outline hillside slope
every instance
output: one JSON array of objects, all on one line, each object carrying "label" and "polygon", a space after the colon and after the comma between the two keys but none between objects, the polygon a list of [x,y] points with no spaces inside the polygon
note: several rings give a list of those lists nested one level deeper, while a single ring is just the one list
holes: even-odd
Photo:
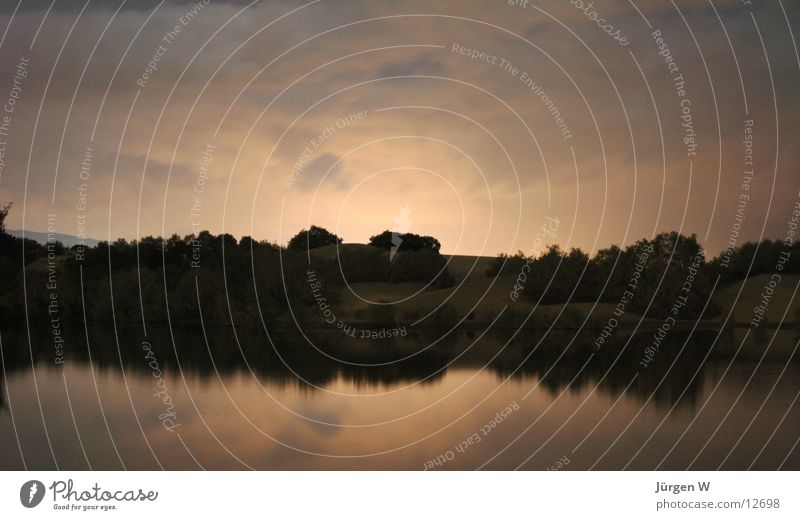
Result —
[{"label": "hillside slope", "polygon": [[[714,300],[721,308],[723,318],[733,308],[731,321],[738,324],[748,324],[754,316],[754,308],[762,302],[762,295],[770,280],[770,274],[762,274],[732,284],[717,291]],[[766,313],[770,323],[777,323],[782,321],[795,322],[798,318],[798,307],[800,307],[800,295],[796,295],[792,303],[792,295],[800,282],[800,275],[783,275],[769,300]],[[791,301],[791,307],[786,311]]]}]

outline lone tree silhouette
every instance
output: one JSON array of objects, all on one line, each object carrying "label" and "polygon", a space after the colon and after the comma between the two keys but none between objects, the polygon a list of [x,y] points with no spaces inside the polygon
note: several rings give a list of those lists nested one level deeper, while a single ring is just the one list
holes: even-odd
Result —
[{"label": "lone tree silhouette", "polygon": [[328,245],[341,244],[342,239],[324,228],[312,225],[310,229],[301,231],[290,240],[287,247],[290,250],[300,251],[308,249],[312,249]]},{"label": "lone tree silhouette", "polygon": [[0,209],[0,234],[5,233],[6,228],[5,227],[4,221],[8,214],[11,207],[12,203],[9,203],[1,208]]},{"label": "lone tree silhouette", "polygon": [[[417,251],[423,249],[429,249],[438,253],[441,247],[440,243],[436,238],[429,236],[422,236],[411,233],[401,233],[387,230],[370,238],[369,245],[383,249],[390,249],[394,246],[398,248],[398,251]],[[395,239],[399,236],[400,240]]]}]

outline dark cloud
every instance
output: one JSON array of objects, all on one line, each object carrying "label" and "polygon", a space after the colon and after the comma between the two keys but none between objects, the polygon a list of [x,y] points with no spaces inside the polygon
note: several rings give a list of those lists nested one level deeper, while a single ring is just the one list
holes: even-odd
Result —
[{"label": "dark cloud", "polygon": [[334,186],[339,189],[346,187],[346,180],[341,176],[343,164],[340,162],[340,157],[332,153],[324,153],[319,156],[311,160],[298,176],[295,185],[300,189],[304,191],[312,191],[323,186]]}]

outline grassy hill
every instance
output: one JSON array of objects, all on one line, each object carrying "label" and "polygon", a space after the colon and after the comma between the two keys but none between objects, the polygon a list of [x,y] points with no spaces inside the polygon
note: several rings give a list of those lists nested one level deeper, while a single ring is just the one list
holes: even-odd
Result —
[{"label": "grassy hill", "polygon": [[[733,307],[731,321],[737,324],[747,324],[752,319],[755,307],[761,303],[762,293],[770,280],[770,275],[764,274],[739,281],[721,289],[715,294],[714,299],[723,311],[721,316],[726,316]],[[800,305],[800,293],[792,300],[792,296],[800,280],[800,275],[783,275],[780,282],[769,299],[769,304],[767,308],[767,315],[770,323],[777,323],[783,320],[790,322],[796,322]],[[784,317],[787,307],[790,307],[788,311]]]},{"label": "grassy hill", "polygon": [[[495,316],[506,306],[521,315],[528,315],[534,303],[523,298],[513,301],[510,295],[516,280],[516,274],[487,277],[486,272],[494,257],[453,255],[446,257],[448,270],[455,277],[455,287],[437,289],[418,282],[393,283],[389,282],[373,282],[351,283],[343,292],[341,300],[337,305],[337,314],[355,320],[362,319],[370,313],[371,302],[390,303],[396,317],[402,321],[413,320],[426,315],[443,305],[451,306],[460,317],[471,313],[474,320],[484,322]],[[721,307],[724,317],[733,306],[732,324],[748,324],[753,314],[753,308],[759,304],[764,286],[769,282],[769,275],[758,275],[719,289],[713,300]],[[794,290],[800,281],[800,275],[784,275],[771,298],[767,314],[771,323],[778,322],[789,304]],[[614,303],[575,302],[567,307],[584,315],[591,313],[596,320],[604,321],[613,315]],[[312,250],[312,257],[323,258],[336,258],[338,246],[326,246]],[[797,320],[800,304],[800,298],[796,298],[785,318],[789,323]],[[372,246],[361,244],[339,244],[339,252],[372,249]],[[542,305],[537,308],[543,312],[558,313],[564,305]],[[620,321],[630,323],[637,322],[641,316],[627,311]]]},{"label": "grassy hill", "polygon": [[[486,322],[492,319],[506,306],[521,316],[527,315],[533,307],[533,303],[523,298],[514,301],[510,296],[517,276],[513,274],[494,277],[487,276],[486,272],[494,257],[451,255],[446,257],[448,270],[455,279],[455,285],[449,288],[438,289],[420,282],[393,283],[389,282],[371,282],[351,283],[342,293],[341,301],[336,304],[336,315],[355,321],[368,317],[373,302],[390,303],[395,316],[405,322],[412,321],[431,313],[441,306],[451,307],[460,317],[470,315],[474,321]],[[594,307],[593,317],[604,319],[613,314],[614,304],[572,303],[568,307],[586,316]],[[312,258],[336,258],[338,246],[330,245],[311,250]],[[372,248],[372,246],[361,244],[339,244],[338,252],[354,252]],[[557,314],[564,305],[541,305],[538,309],[542,312]],[[625,320],[636,319],[635,315],[626,315]]]}]

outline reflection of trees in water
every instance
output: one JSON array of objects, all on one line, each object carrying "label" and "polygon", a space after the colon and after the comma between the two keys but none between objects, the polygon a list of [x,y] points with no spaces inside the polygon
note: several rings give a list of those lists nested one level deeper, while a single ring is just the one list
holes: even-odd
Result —
[{"label": "reflection of trees in water", "polygon": [[[235,337],[231,327],[207,328],[208,346],[200,328],[173,328],[172,333],[166,328],[151,329],[147,341],[155,359],[154,366],[165,374],[182,374],[188,378],[206,379],[251,373],[272,385],[327,386],[338,379],[358,387],[381,384],[386,385],[424,380],[429,383],[440,379],[444,373],[431,374],[448,362],[440,350],[430,349],[401,362],[391,363],[413,352],[391,340],[373,341],[354,339],[343,340],[343,335],[338,331],[315,335],[311,346],[296,330],[270,333],[271,341],[261,329],[237,329]],[[89,329],[91,359],[87,350],[85,332],[80,323],[65,329],[66,340],[65,361],[89,364],[99,371],[120,371],[122,366],[127,374],[150,374],[153,370],[142,346],[143,338],[140,328],[125,326],[119,328],[116,338],[113,328],[107,324]],[[4,334],[6,371],[31,369],[27,355],[27,337],[16,333],[12,349]],[[34,360],[37,366],[54,366],[50,336],[31,330]],[[389,363],[381,366],[369,365]]]},{"label": "reflection of trees in water", "polygon": [[21,327],[14,327],[9,330],[3,328],[0,332],[1,336],[0,343],[0,412],[6,408],[6,376],[12,373],[22,364],[21,358],[28,355],[27,343],[23,343],[24,337],[20,334],[25,330]]},{"label": "reflection of trees in water", "polygon": [[[171,332],[177,345],[173,348],[169,329],[152,330],[148,339],[160,370],[166,374],[182,372],[187,377],[208,379],[252,372],[260,379],[273,385],[298,385],[309,390],[331,384],[338,380],[360,387],[440,380],[446,371],[441,369],[458,356],[457,367],[478,368],[487,365],[500,376],[541,378],[540,386],[555,395],[568,386],[577,392],[599,384],[599,391],[617,397],[638,373],[627,394],[643,401],[649,398],[657,405],[694,405],[702,386],[704,372],[701,362],[713,339],[711,333],[696,333],[679,356],[687,334],[674,331],[662,342],[658,352],[647,368],[640,366],[644,348],[650,344],[652,333],[640,334],[633,338],[623,354],[616,359],[626,339],[621,336],[594,355],[581,371],[591,351],[592,335],[579,335],[559,361],[562,350],[572,339],[575,331],[563,330],[551,332],[532,355],[528,355],[540,339],[527,330],[498,354],[508,338],[508,333],[487,336],[470,348],[474,338],[471,333],[458,334],[400,362],[392,362],[426,347],[432,339],[420,336],[371,341],[345,337],[337,331],[313,334],[314,348],[295,329],[271,333],[272,344],[263,331],[256,329],[237,329],[238,345],[232,329],[220,327],[208,329],[208,348],[200,328],[177,328]],[[113,328],[104,325],[90,329],[91,361],[95,369],[119,371],[122,365],[127,373],[147,375],[151,370],[142,347],[141,328],[119,328],[119,354]],[[6,371],[30,368],[27,349],[27,337],[19,331],[3,332]],[[79,325],[66,329],[67,345],[65,355],[68,362],[89,363],[83,327]],[[44,330],[31,330],[36,364],[53,364],[52,340]]]},{"label": "reflection of trees in water", "polygon": [[562,357],[563,348],[572,340],[575,331],[556,331],[543,340],[538,349],[526,359],[532,348],[541,338],[527,338],[515,341],[507,348],[508,352],[498,357],[491,365],[500,375],[507,376],[516,370],[515,375],[540,378],[539,385],[556,395],[568,386],[577,392],[599,384],[598,391],[607,393],[615,398],[629,386],[628,395],[644,401],[649,398],[657,405],[694,405],[702,388],[704,373],[702,361],[713,340],[713,334],[696,333],[687,344],[683,352],[678,355],[687,337],[686,333],[673,332],[664,339],[656,355],[646,368],[640,365],[644,349],[650,345],[652,333],[638,334],[624,347],[629,338],[620,336],[613,342],[604,345],[581,370],[591,349],[594,336],[590,334],[580,334]]}]

